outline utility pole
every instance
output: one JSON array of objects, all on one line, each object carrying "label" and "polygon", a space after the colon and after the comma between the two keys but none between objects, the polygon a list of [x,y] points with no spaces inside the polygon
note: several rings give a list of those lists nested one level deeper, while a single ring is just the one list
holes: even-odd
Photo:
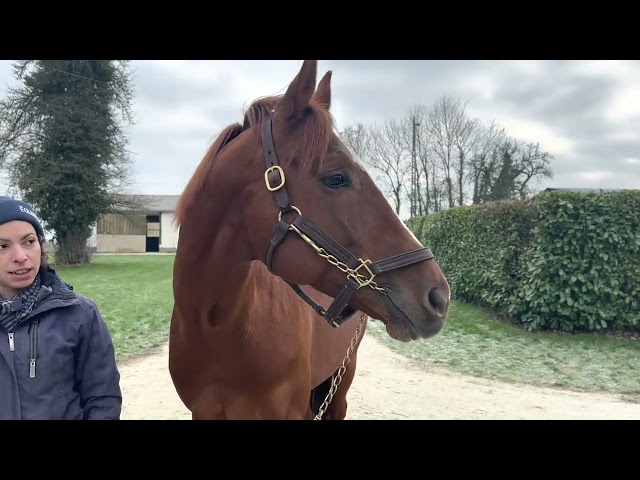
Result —
[{"label": "utility pole", "polygon": [[411,175],[410,212],[410,217],[413,217],[417,215],[417,196],[418,188],[417,181],[418,177],[417,170],[416,145],[416,129],[420,125],[416,120],[415,114],[412,117],[413,139],[412,152]]}]

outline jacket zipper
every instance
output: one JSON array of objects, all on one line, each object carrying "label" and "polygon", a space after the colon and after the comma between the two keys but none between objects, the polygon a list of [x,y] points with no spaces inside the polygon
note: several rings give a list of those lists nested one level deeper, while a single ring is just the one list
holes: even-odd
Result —
[{"label": "jacket zipper", "polygon": [[36,374],[36,362],[38,355],[38,321],[36,321],[31,323],[29,328],[30,346],[29,350],[30,354],[29,373],[30,378],[35,378]]},{"label": "jacket zipper", "polygon": [[9,342],[9,347],[12,352],[15,350],[14,339],[14,334],[13,332],[9,332],[8,334]]}]

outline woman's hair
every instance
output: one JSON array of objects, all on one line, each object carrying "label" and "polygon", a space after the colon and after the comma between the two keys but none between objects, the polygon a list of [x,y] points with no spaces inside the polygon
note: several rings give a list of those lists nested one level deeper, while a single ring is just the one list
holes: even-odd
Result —
[{"label": "woman's hair", "polygon": [[49,244],[44,236],[38,236],[39,241],[41,249],[41,267],[47,267],[48,265],[48,255],[50,244]]}]

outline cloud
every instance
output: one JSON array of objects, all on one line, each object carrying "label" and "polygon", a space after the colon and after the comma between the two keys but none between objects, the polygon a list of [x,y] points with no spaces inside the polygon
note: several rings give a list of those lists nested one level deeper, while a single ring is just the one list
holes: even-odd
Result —
[{"label": "cloud", "polygon": [[[539,187],[568,187],[637,188],[640,184],[640,61],[499,61],[321,60],[319,64],[319,77],[332,68],[333,113],[340,128],[360,122],[370,124],[407,116],[411,107],[420,104],[428,107],[445,94],[466,102],[467,113],[487,124],[494,120],[516,139],[537,143],[556,158],[551,166],[555,176]],[[130,128],[130,148],[135,154],[135,177],[137,192],[154,194],[179,194],[210,144],[226,125],[242,120],[243,109],[258,97],[284,92],[301,65],[301,60],[216,61],[174,60],[133,61],[135,96],[134,110],[137,124]],[[0,61],[0,96],[6,85],[11,83],[11,61]]]}]

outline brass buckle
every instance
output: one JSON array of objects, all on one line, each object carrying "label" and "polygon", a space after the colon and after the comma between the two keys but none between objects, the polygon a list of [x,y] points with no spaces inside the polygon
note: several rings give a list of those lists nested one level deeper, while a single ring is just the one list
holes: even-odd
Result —
[{"label": "brass buckle", "polygon": [[[291,209],[295,211],[298,215],[302,216],[301,210],[296,207],[292,205],[291,204]],[[282,212],[281,210],[278,214],[278,221],[281,221],[282,219]]]},{"label": "brass buckle", "polygon": [[[267,189],[272,192],[281,189],[285,184],[285,175],[283,170],[280,166],[276,165],[270,167],[265,171],[264,176]],[[274,170],[278,170],[281,177],[281,183],[275,187],[271,187],[268,177],[269,173]]]},{"label": "brass buckle", "polygon": [[[353,272],[349,274],[359,285],[359,288],[370,285],[374,281],[375,275],[368,266],[372,263],[369,259],[365,261],[360,258],[359,257],[360,265],[351,271]],[[367,277],[359,272],[360,268],[364,268],[369,275],[368,280]]]}]

